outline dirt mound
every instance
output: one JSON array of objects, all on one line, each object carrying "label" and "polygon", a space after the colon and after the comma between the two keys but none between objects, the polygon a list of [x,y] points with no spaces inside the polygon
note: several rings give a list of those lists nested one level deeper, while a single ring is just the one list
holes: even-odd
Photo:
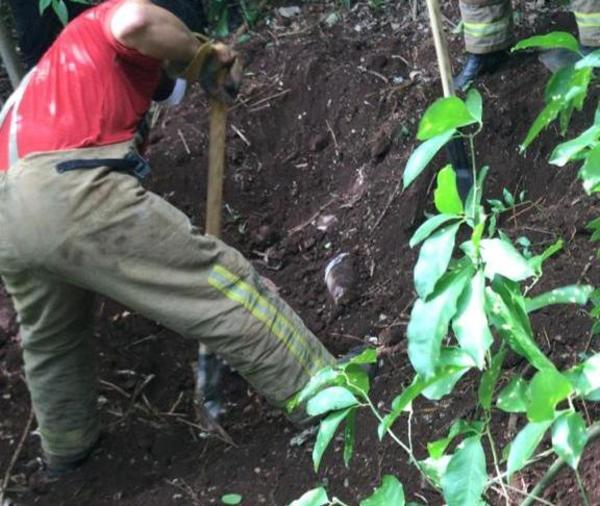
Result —
[{"label": "dirt mound", "polygon": [[[400,183],[404,164],[414,146],[418,117],[440,92],[433,48],[422,13],[415,21],[405,2],[374,15],[367,6],[359,5],[328,27],[330,8],[320,4],[304,6],[300,17],[280,29],[265,28],[254,34],[244,50],[249,72],[239,104],[231,114],[227,151],[228,169],[225,191],[225,240],[245,253],[262,273],[272,279],[289,302],[332,350],[341,353],[368,335],[381,335],[392,347],[374,389],[376,400],[387,404],[412,376],[403,341],[409,309],[413,301],[412,270],[416,256],[407,243],[431,202],[432,171],[402,194]],[[156,505],[217,503],[224,492],[241,493],[246,504],[284,505],[318,483],[328,483],[331,492],[349,502],[366,495],[386,472],[399,476],[410,499],[424,498],[435,505],[440,499],[421,483],[418,475],[388,441],[378,442],[372,421],[360,418],[356,458],[350,469],[344,469],[339,452],[328,452],[318,476],[310,468],[311,437],[297,439],[298,432],[231,373],[224,381],[229,412],[224,422],[237,447],[213,439],[201,440],[193,424],[192,373],[195,345],[107,301],[98,301],[97,332],[102,394],[100,404],[106,434],[91,462],[58,484],[35,483],[29,478],[40,450],[36,436],[27,437],[10,489],[18,504]],[[590,262],[595,253],[583,225],[600,212],[582,193],[572,167],[557,169],[546,162],[558,135],[552,126],[522,157],[516,147],[540,109],[546,72],[533,56],[518,56],[495,76],[484,79],[478,87],[484,98],[484,130],[477,140],[478,163],[492,166],[485,195],[497,197],[504,187],[516,195],[524,189],[527,200],[500,224],[511,237],[528,236],[536,251],[562,237],[566,247],[549,265],[540,290],[584,280],[597,285],[598,271]],[[148,185],[202,224],[208,137],[207,103],[197,89],[185,105],[174,111],[157,115],[150,154],[154,171]],[[0,475],[8,466],[29,411],[13,319],[2,312],[7,304],[0,300]],[[536,317],[540,346],[560,364],[571,364],[579,352],[599,346],[589,335],[586,316],[571,309],[551,310]],[[475,383],[466,378],[453,398],[435,406],[420,400],[415,409],[413,440],[423,442],[442,436],[455,418],[469,416],[468,400],[475,394]],[[326,264],[341,252],[351,253],[357,268],[355,296],[340,308],[331,303],[323,279]],[[548,31],[571,24],[569,16],[527,11],[521,32]],[[566,476],[548,496],[565,505],[577,486]],[[589,464],[584,477],[594,503],[600,501],[597,475]],[[577,117],[572,128],[579,130],[591,116],[592,110]],[[461,53],[461,41],[456,36],[451,44],[454,55]],[[450,20],[458,19],[455,5],[445,13]],[[588,450],[585,463],[593,461],[599,449]],[[425,456],[423,443],[414,451]],[[537,469],[525,477],[535,480]]]}]

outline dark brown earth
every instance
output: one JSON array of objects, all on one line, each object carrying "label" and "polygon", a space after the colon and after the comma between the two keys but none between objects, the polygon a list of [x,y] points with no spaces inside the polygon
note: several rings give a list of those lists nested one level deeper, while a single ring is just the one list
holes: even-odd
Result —
[{"label": "dark brown earth", "polygon": [[[418,117],[441,92],[425,14],[412,18],[410,3],[398,2],[375,13],[365,4],[358,4],[330,28],[318,18],[335,10],[331,5],[307,4],[295,21],[275,17],[275,25],[260,28],[242,48],[249,73],[228,129],[225,239],[246,254],[263,274],[271,278],[313,331],[336,353],[344,352],[368,335],[377,335],[389,344],[382,372],[375,381],[374,398],[385,409],[413,374],[405,352],[404,329],[414,296],[411,273],[417,255],[408,248],[408,239],[431,203],[431,171],[403,194],[399,185],[406,159],[414,147]],[[98,300],[96,332],[101,384],[100,410],[106,433],[91,461],[67,478],[51,484],[29,479],[39,455],[39,438],[28,433],[10,483],[10,497],[19,505],[218,505],[223,493],[240,493],[246,505],[284,505],[321,482],[350,505],[367,495],[385,473],[395,474],[404,484],[409,499],[442,505],[441,498],[426,486],[390,439],[379,444],[372,418],[360,416],[356,456],[349,470],[343,466],[338,443],[327,455],[318,475],[311,467],[312,438],[298,447],[290,444],[299,431],[230,373],[224,383],[229,405],[224,424],[237,445],[197,437],[192,406],[194,344],[108,301]],[[522,157],[517,148],[540,107],[546,71],[533,55],[515,56],[500,72],[483,80],[478,87],[484,97],[485,127],[477,141],[478,161],[491,167],[486,196],[496,199],[505,187],[515,195],[524,189],[527,200],[500,224],[511,237],[528,236],[536,252],[562,237],[565,249],[546,265],[544,278],[535,291],[582,281],[597,285],[600,278],[585,223],[600,213],[596,201],[583,195],[573,167],[557,169],[546,162],[560,136],[553,125]],[[181,108],[158,116],[149,153],[154,170],[147,186],[202,223],[208,138],[208,108],[202,95],[196,91]],[[22,375],[18,330],[4,293],[0,302],[0,479],[4,476],[31,411]],[[589,334],[590,323],[584,310],[562,307],[543,311],[533,320],[540,345],[561,367],[575,363],[578,353],[599,349],[600,342]],[[416,455],[425,457],[425,442],[443,436],[454,419],[471,416],[477,378],[466,377],[452,396],[436,404],[418,400],[412,421]],[[358,270],[353,300],[339,309],[330,302],[323,279],[325,264],[340,252],[352,252]],[[516,2],[522,15],[517,36],[557,29],[574,29],[569,15]],[[600,446],[587,448],[581,470],[593,504],[600,504]],[[544,496],[556,505],[581,504],[573,477],[565,471]],[[536,482],[550,462],[544,461],[513,482],[521,489]],[[587,111],[575,119],[571,132],[580,131],[591,118],[599,94],[594,90]],[[313,225],[319,217],[334,216],[337,224],[325,233]],[[505,440],[507,419],[498,412],[494,431],[500,441]],[[460,37],[453,35],[450,47],[455,58],[461,55]],[[459,19],[455,5],[444,12],[454,24]],[[600,410],[589,404],[589,417],[598,417]]]}]

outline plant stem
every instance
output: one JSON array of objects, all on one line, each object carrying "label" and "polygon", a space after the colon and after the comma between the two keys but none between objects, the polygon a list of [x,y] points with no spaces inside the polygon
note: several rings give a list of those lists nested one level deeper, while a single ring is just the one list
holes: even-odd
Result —
[{"label": "plant stem", "polygon": [[476,212],[476,205],[478,193],[480,190],[477,183],[476,160],[474,142],[474,135],[469,135],[469,143],[471,154],[472,173],[474,189],[473,194],[474,198],[472,204],[473,207],[472,212],[473,220],[475,220]]},{"label": "plant stem", "polygon": [[[520,506],[532,506],[536,498],[534,497],[541,495],[545,488],[549,485],[565,464],[565,461],[558,457],[550,467],[525,500]],[[597,422],[588,428],[587,432],[588,436],[588,444],[600,437],[600,422]]]},{"label": "plant stem", "polygon": [[584,485],[579,472],[578,469],[575,469],[575,474],[577,481],[580,493],[584,506],[590,506],[590,505]]},{"label": "plant stem", "polygon": [[486,435],[487,435],[491,450],[495,469],[505,500],[506,506],[510,506],[510,498],[503,479],[501,477],[501,473],[499,465],[499,461],[495,445],[489,424],[491,417],[488,418],[488,423],[486,423]]},{"label": "plant stem", "polygon": [[[426,474],[422,472],[421,467],[419,463],[416,459],[412,451],[412,449],[407,446],[402,441],[389,427],[386,431],[389,435],[407,454],[411,463],[414,465],[424,478],[433,488],[437,490],[438,488],[429,478]],[[372,402],[370,398],[365,396],[369,407],[374,415],[380,423],[383,423],[383,418],[377,409]]]}]

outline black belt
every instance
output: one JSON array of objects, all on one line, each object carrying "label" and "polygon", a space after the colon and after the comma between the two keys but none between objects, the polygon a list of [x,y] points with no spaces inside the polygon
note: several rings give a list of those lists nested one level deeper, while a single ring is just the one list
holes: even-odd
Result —
[{"label": "black belt", "polygon": [[150,174],[151,170],[147,161],[136,152],[131,151],[122,158],[107,158],[79,159],[69,160],[56,164],[56,171],[61,174],[68,171],[77,170],[93,169],[103,167],[108,167],[115,170],[128,173],[140,179],[144,178]]}]

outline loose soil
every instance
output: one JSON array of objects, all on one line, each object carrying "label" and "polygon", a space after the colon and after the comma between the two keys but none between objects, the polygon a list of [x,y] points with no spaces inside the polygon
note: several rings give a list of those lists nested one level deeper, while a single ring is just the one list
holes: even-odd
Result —
[{"label": "loose soil", "polygon": [[[386,348],[382,370],[374,384],[374,398],[384,409],[411,378],[412,371],[406,355],[405,326],[414,297],[412,275],[416,252],[408,248],[408,239],[431,205],[432,172],[425,173],[407,192],[401,193],[399,184],[406,159],[416,145],[415,136],[419,115],[440,93],[435,56],[423,11],[413,20],[410,2],[398,2],[375,13],[360,3],[330,27],[319,19],[334,10],[332,5],[308,4],[294,20],[275,15],[270,26],[260,28],[242,48],[249,74],[230,119],[227,143],[227,169],[224,239],[247,255],[261,273],[270,278],[312,329],[334,353],[343,353],[367,336],[377,336]],[[372,418],[360,416],[356,455],[350,469],[343,467],[339,442],[328,452],[318,475],[311,470],[312,437],[297,439],[299,432],[231,372],[223,383],[228,404],[224,424],[237,446],[201,436],[195,427],[192,403],[195,345],[107,300],[98,300],[96,332],[101,393],[99,404],[105,431],[97,452],[81,469],[54,484],[40,481],[35,473],[40,441],[33,431],[27,435],[10,484],[10,498],[18,505],[218,505],[223,493],[240,493],[246,505],[284,505],[321,482],[334,494],[353,505],[379,483],[382,474],[393,473],[403,482],[409,499],[435,505],[442,504],[389,439],[379,443]],[[546,264],[544,279],[534,292],[580,281],[598,285],[600,278],[585,223],[600,213],[596,201],[583,195],[573,167],[559,169],[546,163],[552,148],[560,138],[554,125],[522,156],[517,147],[540,108],[547,72],[533,55],[518,55],[494,76],[486,77],[477,85],[484,98],[485,128],[477,140],[478,162],[491,166],[486,195],[494,199],[506,188],[516,195],[525,190],[527,200],[502,220],[501,226],[511,237],[528,236],[536,253],[559,238],[566,240],[564,250]],[[208,138],[208,106],[197,89],[182,107],[156,115],[149,153],[154,172],[146,185],[203,224]],[[0,297],[0,475],[4,475],[27,421],[31,407],[23,378],[17,323],[4,293]],[[600,342],[590,336],[586,312],[569,306],[542,310],[533,321],[540,347],[561,366],[569,366],[585,351],[598,350]],[[471,416],[477,378],[466,377],[452,396],[436,404],[418,400],[412,422],[416,455],[425,457],[425,442],[442,436],[455,418]],[[327,261],[343,251],[353,254],[357,276],[351,300],[340,308],[332,304],[322,278]],[[521,20],[517,36],[574,28],[570,15],[516,1]],[[592,504],[600,504],[600,446],[590,445],[581,466]],[[559,505],[580,504],[573,476],[564,471],[543,497]],[[549,464],[544,461],[518,478],[513,486],[531,487]],[[578,132],[591,120],[598,93],[594,91],[583,114],[577,116],[570,131]],[[496,414],[495,434],[502,443],[509,437],[506,416]],[[463,44],[455,34],[450,42],[453,56],[460,59]],[[448,25],[459,20],[456,5],[446,5]],[[326,215],[333,224],[326,232],[316,228]],[[589,417],[599,416],[600,410],[590,404]],[[514,370],[522,370],[525,364],[512,360]],[[398,423],[398,433],[405,437],[404,421]],[[490,502],[500,502],[491,492]]]}]

